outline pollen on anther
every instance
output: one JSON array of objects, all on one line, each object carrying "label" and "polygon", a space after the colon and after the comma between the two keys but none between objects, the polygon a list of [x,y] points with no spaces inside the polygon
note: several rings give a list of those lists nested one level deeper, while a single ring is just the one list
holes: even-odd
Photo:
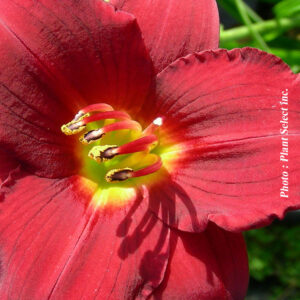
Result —
[{"label": "pollen on anther", "polygon": [[82,120],[90,116],[90,114],[88,113],[86,113],[77,118],[76,117],[71,121],[66,124],[62,125],[61,130],[64,134],[69,135],[77,134],[78,133],[82,131],[85,127],[85,126],[82,122]]},{"label": "pollen on anther", "polygon": [[105,178],[107,182],[120,182],[128,179],[131,178],[133,171],[134,173],[133,169],[129,168],[124,168],[122,169],[115,169],[111,170],[106,174]]},{"label": "pollen on anther", "polygon": [[79,140],[82,144],[86,145],[101,139],[105,134],[101,129],[97,129],[99,130],[92,130],[86,133],[79,138]]},{"label": "pollen on anther", "polygon": [[111,159],[116,155],[118,154],[113,150],[117,149],[117,146],[115,145],[107,145],[103,146],[96,146],[91,149],[88,154],[89,157],[93,159],[97,162],[99,163],[107,161]]}]

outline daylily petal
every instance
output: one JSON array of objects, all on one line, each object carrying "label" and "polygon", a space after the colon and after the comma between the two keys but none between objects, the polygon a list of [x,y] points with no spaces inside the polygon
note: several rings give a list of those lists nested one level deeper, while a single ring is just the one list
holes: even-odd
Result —
[{"label": "daylily petal", "polygon": [[183,300],[188,299],[215,300],[243,300],[246,294],[248,283],[248,264],[246,248],[242,234],[227,232],[210,223],[206,231],[198,234],[173,231],[171,237],[173,253],[168,266],[165,279],[158,289],[154,293],[152,299],[162,299]]},{"label": "daylily petal", "polygon": [[[269,224],[276,217],[282,218],[288,209],[300,207],[300,158],[299,154],[300,140],[300,104],[299,100],[300,86],[300,76],[292,73],[286,64],[274,56],[255,49],[247,48],[228,51],[224,50],[210,51],[188,56],[177,61],[158,75],[157,86],[158,95],[156,106],[156,116],[165,116],[165,125],[168,141],[162,139],[162,143],[171,141],[177,145],[177,165],[171,172],[169,181],[151,189],[151,201],[160,201],[165,210],[169,210],[172,205],[176,215],[173,225],[183,230],[202,231],[209,220],[228,230],[238,231]],[[282,161],[281,157],[284,146],[282,138],[287,136],[280,133],[283,117],[282,90],[285,94],[288,89],[288,162]],[[285,184],[282,178],[284,172],[288,172],[288,198],[280,196],[281,190]]]},{"label": "daylily petal", "polygon": [[71,175],[76,167],[73,157],[74,144],[72,138],[67,141],[60,132],[60,126],[73,118],[74,114],[85,104],[106,101],[118,108],[128,109],[138,109],[147,93],[152,74],[152,65],[144,46],[139,29],[133,16],[124,12],[116,12],[112,6],[102,1],[93,0],[89,1],[66,0],[62,1],[46,0],[41,1],[27,0],[7,1],[0,2],[0,62],[1,66],[0,83],[0,142],[38,174],[49,177]]},{"label": "daylily petal", "polygon": [[219,43],[219,18],[217,6],[215,0],[186,0],[183,2],[175,0],[162,1],[158,0],[148,0],[144,1],[134,0],[111,0],[110,2],[118,8],[129,12],[136,16],[148,49],[155,66],[156,72],[160,72],[166,66],[178,58],[194,52],[199,51],[217,48]]},{"label": "daylily petal", "polygon": [[1,251],[1,280],[0,299],[27,299],[36,300],[52,298],[57,299],[103,299],[103,295],[109,296],[113,299],[132,299],[136,297],[145,297],[159,285],[164,275],[169,255],[169,229],[149,211],[147,200],[142,193],[133,193],[130,202],[120,208],[102,206],[96,210],[91,204],[91,196],[95,200],[88,185],[81,177],[75,176],[64,179],[49,179],[41,178],[31,175],[18,174],[3,186],[0,191],[4,193],[4,198],[1,204],[0,229]]}]

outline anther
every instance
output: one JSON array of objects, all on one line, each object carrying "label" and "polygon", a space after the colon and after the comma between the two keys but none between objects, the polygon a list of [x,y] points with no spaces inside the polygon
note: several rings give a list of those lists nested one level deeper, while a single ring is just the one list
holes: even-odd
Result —
[{"label": "anther", "polygon": [[103,137],[105,133],[101,130],[103,129],[100,129],[96,130],[92,130],[86,133],[79,138],[79,140],[82,144],[86,144],[85,145],[95,141],[99,140]]},{"label": "anther", "polygon": [[105,178],[107,182],[120,182],[128,179],[131,178],[134,171],[130,168],[124,168],[122,169],[115,169],[111,170],[106,174]]},{"label": "anther", "polygon": [[77,120],[75,120],[75,119],[68,123],[63,125],[61,128],[61,130],[64,134],[68,135],[72,135],[77,133],[81,131],[85,128],[85,125],[82,123],[81,123],[83,119],[87,118],[90,116],[89,113],[88,113],[81,115],[81,117]]},{"label": "anther", "polygon": [[88,154],[89,157],[93,159],[99,163],[107,161],[111,159],[116,155],[117,155],[116,150],[119,148],[115,145],[107,145],[103,146],[96,146],[91,149]]}]

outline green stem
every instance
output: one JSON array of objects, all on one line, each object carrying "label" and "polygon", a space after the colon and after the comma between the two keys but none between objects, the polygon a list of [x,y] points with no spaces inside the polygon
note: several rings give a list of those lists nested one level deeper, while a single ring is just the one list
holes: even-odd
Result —
[{"label": "green stem", "polygon": [[[236,9],[236,5],[235,0],[218,0],[218,4],[219,4],[235,19],[240,22],[243,22],[242,18],[241,18],[240,14]],[[264,20],[249,6],[245,3],[244,2],[244,6],[250,18],[255,22],[260,22]]]},{"label": "green stem", "polygon": [[254,22],[262,22],[263,20],[254,10],[245,3],[244,2],[245,9],[246,9],[249,16]]},{"label": "green stem", "polygon": [[[273,31],[277,30],[286,31],[292,28],[300,27],[300,17],[295,18],[283,18],[276,20],[269,20],[254,24],[252,24],[253,29],[261,34],[266,34]],[[223,31],[221,33],[220,39],[222,43],[248,38],[252,35],[248,26],[242,26]]]},{"label": "green stem", "polygon": [[262,50],[269,52],[271,51],[261,36],[255,29],[253,26],[243,2],[244,1],[239,0],[235,0],[236,5],[242,18],[244,22],[247,26],[254,40],[256,40]]}]

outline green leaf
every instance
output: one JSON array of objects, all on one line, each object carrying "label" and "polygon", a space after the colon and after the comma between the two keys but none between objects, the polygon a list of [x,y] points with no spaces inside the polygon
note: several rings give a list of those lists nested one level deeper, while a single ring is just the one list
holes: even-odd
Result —
[{"label": "green leaf", "polygon": [[284,0],[280,2],[273,7],[273,11],[276,17],[278,18],[294,16],[300,13],[300,1],[298,0]]},{"label": "green leaf", "polygon": [[278,3],[282,0],[259,0],[262,2],[274,4]]},{"label": "green leaf", "polygon": [[[258,32],[265,37],[267,33],[267,35],[272,34],[271,38],[268,37],[268,40],[271,40],[275,38],[279,35],[286,31],[300,26],[300,16],[297,17],[289,18],[285,18],[270,20],[265,21],[253,24],[251,24],[253,31]],[[234,41],[248,40],[253,36],[248,26],[242,26],[222,31],[220,37],[222,45],[226,44],[227,42]]]}]

